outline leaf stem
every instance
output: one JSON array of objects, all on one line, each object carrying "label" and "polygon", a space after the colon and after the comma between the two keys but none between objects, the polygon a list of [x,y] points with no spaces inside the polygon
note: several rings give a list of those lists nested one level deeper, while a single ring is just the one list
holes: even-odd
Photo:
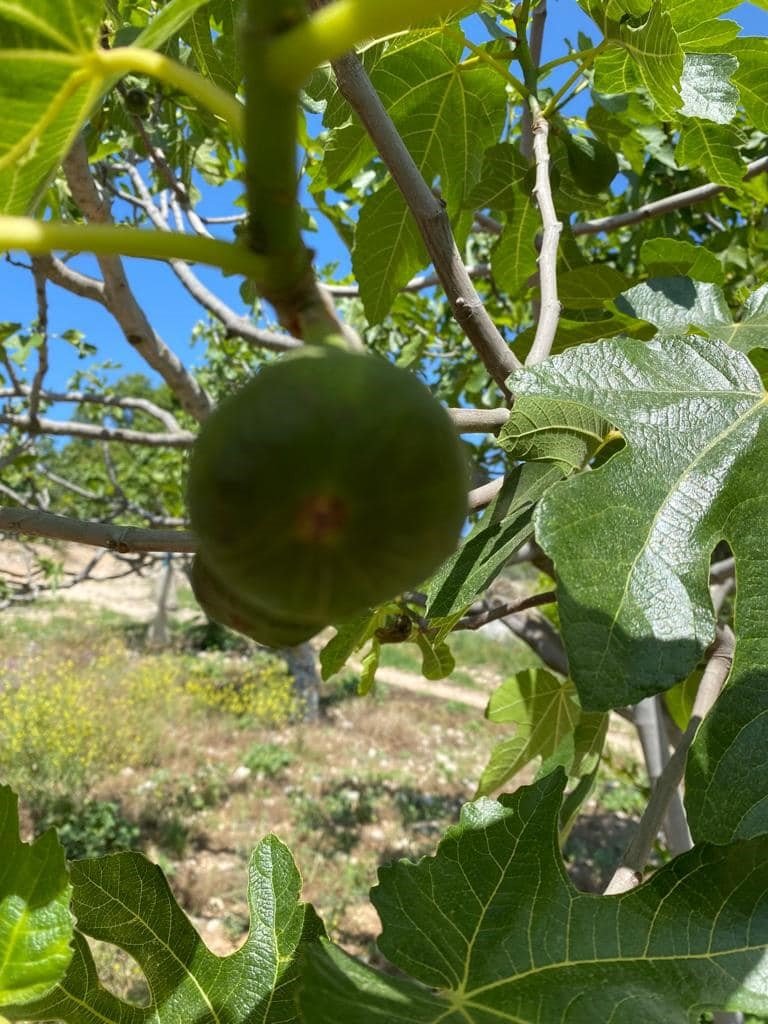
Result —
[{"label": "leaf stem", "polygon": [[298,90],[315,67],[343,55],[361,41],[391,34],[419,23],[446,16],[468,6],[465,0],[391,0],[385,3],[374,3],[369,0],[337,0],[319,9],[307,20],[286,31],[272,42],[266,55],[265,73],[276,83],[289,90]]},{"label": "leaf stem", "polygon": [[159,53],[138,47],[128,46],[110,50],[98,49],[87,55],[87,59],[92,68],[103,78],[113,75],[121,76],[130,73],[140,73],[160,80],[184,93],[227,123],[238,136],[242,136],[244,131],[244,115],[243,106],[236,98],[198,73]]},{"label": "leaf stem", "polygon": [[[464,32],[446,26],[444,30],[445,34],[461,40],[465,47],[473,54],[477,61],[485,64],[491,68],[498,74],[525,100],[529,95],[529,91],[525,84],[519,79],[502,63],[481,47],[475,44],[464,36]],[[459,67],[467,67],[467,62],[463,62]]]},{"label": "leaf stem", "polygon": [[585,51],[590,55],[585,60],[583,57],[579,65],[560,88],[557,90],[544,107],[544,116],[550,116],[557,108],[559,103],[566,95],[572,86],[576,84],[583,75],[588,71],[595,59],[602,51],[606,47],[603,42],[589,51]]},{"label": "leaf stem", "polygon": [[578,62],[583,64],[585,60],[593,60],[606,45],[604,40],[601,43],[591,48],[572,52],[561,57],[552,60],[541,67],[539,73],[541,77],[547,76],[556,68],[570,62]]},{"label": "leaf stem", "polygon": [[214,239],[171,232],[163,233],[149,230],[104,224],[79,225],[53,221],[43,222],[24,217],[0,216],[0,251],[20,249],[35,255],[42,255],[57,250],[92,252],[97,255],[121,255],[163,261],[174,258],[216,266],[228,272],[251,277],[258,281],[263,277],[265,266],[263,258],[240,245]]}]

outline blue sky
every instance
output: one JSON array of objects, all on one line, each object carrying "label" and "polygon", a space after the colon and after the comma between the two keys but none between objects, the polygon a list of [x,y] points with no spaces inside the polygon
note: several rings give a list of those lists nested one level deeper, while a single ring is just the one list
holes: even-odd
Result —
[{"label": "blue sky", "polygon": [[[130,281],[158,333],[186,363],[201,360],[202,348],[192,349],[189,343],[192,326],[206,314],[187,294],[166,265],[127,259],[126,264]],[[121,363],[124,372],[143,372],[152,378],[152,372],[132,350],[109,315],[98,305],[74,297],[55,287],[49,286],[49,322],[52,335],[74,327],[85,333],[88,341],[98,346],[100,360],[109,359]],[[16,321],[26,324],[35,316],[34,290],[30,274],[1,260],[0,265],[0,321]],[[562,40],[566,37],[574,40],[580,29],[589,33],[591,24],[572,0],[550,0],[544,58],[550,59],[563,53]],[[64,341],[54,338],[51,342],[52,369],[48,379],[49,386],[61,386],[77,367],[84,369],[88,361],[79,361],[73,349]],[[308,237],[308,243],[318,252],[318,265],[337,260],[344,269],[348,264],[346,253],[330,227],[320,218],[320,233]],[[218,189],[202,186],[203,198],[199,212],[212,216],[233,212],[232,203],[240,191],[239,185],[231,185]],[[216,270],[200,267],[195,270],[204,282],[238,310],[242,309],[237,279],[225,278]],[[743,4],[731,15],[744,26],[745,35],[766,35],[768,16],[749,4]],[[82,256],[72,264],[85,272],[98,273],[94,258]],[[55,415],[67,415],[66,411],[56,409]]]}]

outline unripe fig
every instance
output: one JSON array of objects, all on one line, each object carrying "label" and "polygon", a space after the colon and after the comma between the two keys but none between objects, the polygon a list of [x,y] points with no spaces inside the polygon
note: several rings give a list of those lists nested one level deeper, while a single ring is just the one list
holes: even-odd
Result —
[{"label": "unripe fig", "polygon": [[149,116],[150,108],[150,98],[144,89],[138,87],[134,87],[126,90],[123,96],[126,110],[130,113],[143,119]]},{"label": "unripe fig", "polygon": [[618,172],[619,168],[617,157],[609,145],[595,138],[582,136],[573,136],[566,132],[563,136],[570,171],[577,186],[584,192],[591,195],[596,195],[606,190]]},{"label": "unripe fig", "polygon": [[462,450],[448,414],[413,375],[376,357],[327,348],[310,348],[263,368],[254,379],[218,407],[204,425],[192,453],[188,482],[188,511],[204,558],[231,590],[283,620],[325,624],[338,621],[391,598],[425,579],[454,551],[466,512],[467,473]]},{"label": "unripe fig", "polygon": [[200,556],[196,555],[193,561],[190,580],[194,594],[200,606],[207,616],[222,625],[248,636],[262,644],[275,647],[294,646],[307,640],[321,629],[323,624],[298,624],[282,620],[230,591],[207,565]]}]

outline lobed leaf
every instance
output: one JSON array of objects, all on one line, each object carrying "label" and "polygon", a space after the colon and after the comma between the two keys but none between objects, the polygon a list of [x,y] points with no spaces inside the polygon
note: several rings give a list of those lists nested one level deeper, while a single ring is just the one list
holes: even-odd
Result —
[{"label": "lobed leaf", "polygon": [[79,932],[123,948],[136,960],[146,976],[151,995],[150,1005],[138,1008],[119,999],[100,984],[86,940],[79,936],[75,956],[64,978],[49,995],[30,1005],[3,1009],[11,1020],[63,1021],[67,1024],[109,1024],[176,1024],[180,1021],[210,1022],[227,1020],[228,1024],[287,1024],[298,1021],[295,1000],[299,956],[305,944],[317,938],[323,929],[310,906],[299,903],[300,877],[287,848],[273,835],[258,844],[250,859],[248,894],[251,923],[246,944],[226,958],[211,954],[174,898],[160,869],[135,851],[72,863],[73,901]]},{"label": "lobed leaf", "polygon": [[0,1009],[5,1014],[10,1004],[28,1004],[42,996],[61,980],[72,957],[74,922],[69,906],[72,888],[69,881],[64,853],[53,831],[47,832],[30,845],[20,842],[17,798],[7,786],[0,786]]},{"label": "lobed leaf", "polygon": [[415,863],[400,861],[382,868],[371,898],[384,924],[379,948],[408,978],[380,974],[324,942],[310,951],[300,1000],[306,1024],[487,1024],[502,1021],[518,1024],[585,1024],[613,1020],[628,1024],[688,1024],[701,1010],[725,1008],[764,1012],[768,1005],[768,841],[756,840],[723,847],[701,846],[667,864],[644,885],[620,896],[602,897],[578,892],[567,879],[557,845],[557,825],[565,777],[559,772],[496,802],[485,798],[464,807],[459,825],[448,831],[434,856]]},{"label": "lobed leaf", "polygon": [[559,401],[564,396],[593,408],[620,429],[628,446],[599,470],[572,478],[545,495],[536,512],[538,541],[556,562],[559,581],[559,611],[573,678],[583,707],[590,709],[616,708],[667,688],[690,672],[713,637],[714,624],[707,586],[709,554],[725,535],[745,567],[760,559],[760,542],[753,530],[755,511],[745,518],[745,503],[755,499],[752,479],[763,480],[766,404],[760,378],[747,359],[716,340],[667,338],[645,344],[627,338],[570,350],[545,365],[512,376],[515,391]]},{"label": "lobed leaf", "polygon": [[4,113],[0,123],[0,214],[22,214],[28,212],[39,200],[53,172],[69,148],[100,94],[102,82],[87,70],[87,56],[97,45],[103,5],[99,0],[65,4],[52,0],[39,0],[33,5],[3,0],[0,4],[0,104]]},{"label": "lobed leaf", "polygon": [[544,669],[532,669],[520,673],[505,682],[492,693],[485,715],[490,721],[501,724],[515,724],[515,735],[499,743],[493,748],[489,761],[482,773],[476,795],[486,795],[498,789],[511,779],[524,767],[538,757],[549,758],[561,747],[565,738],[572,735],[580,718],[580,709],[573,684],[560,679]]}]

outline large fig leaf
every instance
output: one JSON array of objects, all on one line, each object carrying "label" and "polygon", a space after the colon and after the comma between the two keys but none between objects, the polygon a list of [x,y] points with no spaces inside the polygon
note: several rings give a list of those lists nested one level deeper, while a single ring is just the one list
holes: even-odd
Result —
[{"label": "large fig leaf", "polygon": [[100,79],[95,79],[84,67],[89,53],[96,46],[103,7],[101,0],[83,0],[77,3],[63,4],[54,0],[40,0],[36,4],[0,3],[0,102],[3,112],[0,122],[0,214],[25,213],[37,201],[53,170],[68,149],[99,95]]},{"label": "large fig leaf", "polygon": [[613,1020],[622,1024],[688,1024],[700,1010],[724,1007],[764,1012],[768,1005],[768,841],[759,839],[723,847],[701,846],[670,862],[642,887],[620,896],[604,897],[579,893],[568,880],[557,847],[557,826],[565,775],[556,773],[497,802],[485,799],[464,808],[460,824],[448,831],[435,856],[413,863],[404,860],[382,868],[372,898],[383,922],[380,950],[397,966],[421,984],[380,974],[329,945],[315,946],[309,953],[301,997],[303,1018],[309,1024],[586,1024]]},{"label": "large fig leaf", "polygon": [[0,1012],[1,1018],[7,1005],[27,1003],[44,995],[62,978],[72,957],[73,918],[69,909],[71,890],[63,850],[51,830],[30,845],[20,842],[17,798],[7,786],[0,786]]},{"label": "large fig leaf", "polygon": [[[36,0],[30,3],[1,0],[0,5],[0,103],[3,113],[0,123],[0,214],[24,214],[38,203],[50,179],[101,96],[115,80],[110,76],[106,77],[94,66],[91,55],[99,46],[99,34],[104,12],[103,0],[78,0],[64,4],[56,0]],[[156,49],[191,17],[204,0],[171,0],[140,34],[137,45]]]},{"label": "large fig leaf", "polygon": [[47,996],[34,1004],[2,1010],[11,1020],[62,1021],[66,1024],[144,1024],[178,1024],[183,1020],[199,1024],[289,1024],[298,1020],[295,1004],[297,961],[303,943],[320,935],[321,927],[312,907],[299,903],[300,876],[286,847],[272,835],[258,844],[250,860],[248,898],[252,925],[245,945],[225,959],[210,953],[175,900],[160,869],[135,851],[72,863],[73,907],[81,933],[125,949],[145,972],[152,999],[147,1007],[136,1007],[115,997],[100,984],[86,941],[80,935],[74,960],[62,982]]},{"label": "large fig leaf", "polygon": [[714,284],[679,276],[653,278],[624,292],[615,302],[621,312],[647,321],[657,327],[659,334],[679,334],[691,330],[725,341],[732,347],[744,352],[768,347],[768,285],[763,285],[747,297],[738,319],[735,323],[722,290]]},{"label": "large fig leaf", "polygon": [[[740,593],[743,578],[764,579],[768,449],[767,408],[760,377],[747,359],[717,340],[695,337],[661,339],[646,344],[630,339],[606,341],[568,351],[545,364],[513,375],[511,385],[518,394],[572,400],[594,409],[621,430],[627,447],[596,471],[582,474],[551,489],[539,504],[535,521],[538,540],[554,561],[558,572],[560,616],[572,677],[584,708],[597,710],[621,706],[663,690],[689,674],[714,636],[714,623],[708,589],[708,566],[712,550],[723,537],[730,542],[737,560]],[[762,621],[767,605],[757,584],[742,600],[737,632],[750,666],[768,665]]]}]

